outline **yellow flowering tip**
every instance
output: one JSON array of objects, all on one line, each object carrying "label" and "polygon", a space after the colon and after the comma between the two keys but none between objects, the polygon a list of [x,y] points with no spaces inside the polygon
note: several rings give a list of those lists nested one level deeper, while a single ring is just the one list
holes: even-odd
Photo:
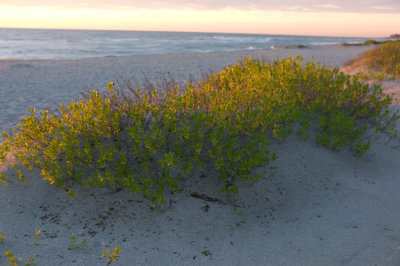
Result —
[{"label": "yellow flowering tip", "polygon": [[107,86],[107,89],[111,91],[113,91],[114,83],[113,82],[109,82]]},{"label": "yellow flowering tip", "polygon": [[36,107],[30,107],[30,109],[29,109],[32,114],[34,114],[36,111]]}]

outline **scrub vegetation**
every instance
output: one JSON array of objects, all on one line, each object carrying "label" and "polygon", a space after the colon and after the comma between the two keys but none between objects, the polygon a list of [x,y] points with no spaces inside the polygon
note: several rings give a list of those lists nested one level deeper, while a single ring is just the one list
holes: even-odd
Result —
[{"label": "scrub vegetation", "polygon": [[[3,134],[7,141],[0,144],[0,157],[5,163],[10,152],[20,164],[30,169],[34,167],[40,168],[44,179],[58,187],[64,187],[71,196],[76,196],[74,186],[78,185],[98,187],[107,187],[116,191],[127,189],[135,193],[141,193],[156,205],[164,203],[164,193],[178,192],[183,180],[209,173],[222,180],[221,190],[223,194],[238,192],[238,181],[253,183],[262,178],[254,169],[267,166],[276,159],[277,154],[270,147],[270,141],[276,139],[283,140],[294,130],[302,139],[314,135],[318,144],[334,150],[340,150],[347,147],[357,156],[361,156],[369,147],[368,133],[396,135],[395,126],[399,117],[388,110],[393,98],[383,93],[379,85],[371,86],[359,80],[357,76],[346,75],[337,69],[331,69],[314,62],[303,62],[302,57],[288,58],[270,64],[249,58],[242,60],[218,73],[213,73],[199,81],[180,86],[173,82],[165,82],[163,87],[154,86],[117,88],[110,83],[106,92],[93,91],[83,100],[66,106],[60,105],[56,112],[43,111],[39,113],[32,107],[31,115],[22,119],[22,123],[13,132]],[[19,172],[20,181],[24,181],[24,176]],[[8,182],[3,174],[2,182]]]},{"label": "scrub vegetation", "polygon": [[359,71],[369,72],[369,76],[375,79],[381,79],[385,78],[400,79],[400,41],[386,41],[372,49],[365,52],[358,58],[349,62],[347,66],[354,66],[354,68],[361,70]]},{"label": "scrub vegetation", "polygon": [[400,78],[400,41],[394,41],[392,42],[388,42],[369,51],[364,54],[368,67],[374,71],[383,72],[389,74],[395,78]]}]

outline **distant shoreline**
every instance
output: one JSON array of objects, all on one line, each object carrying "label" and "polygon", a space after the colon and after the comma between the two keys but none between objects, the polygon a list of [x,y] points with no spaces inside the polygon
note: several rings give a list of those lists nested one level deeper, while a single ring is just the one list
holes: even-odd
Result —
[{"label": "distant shoreline", "polygon": [[[271,49],[271,47],[290,47],[301,46],[306,47],[347,43],[364,43],[369,38],[351,37],[311,36],[263,34],[240,34],[218,33],[176,32],[124,31],[92,31],[70,30],[20,29],[0,29],[0,39],[3,43],[0,47],[0,59],[22,60],[27,59],[49,60],[58,59],[80,59],[84,58],[144,55],[178,54],[196,52],[235,52],[245,50]],[[374,38],[379,42],[383,38]]]},{"label": "distant shoreline", "polygon": [[[272,46],[268,48],[256,48],[244,49],[228,51],[196,51],[174,52],[147,54],[118,55],[93,56],[89,57],[60,58],[22,58],[16,57],[4,58],[0,58],[0,62],[21,62],[26,61],[30,62],[35,61],[66,61],[70,60],[74,61],[81,60],[102,59],[123,58],[135,57],[148,56],[177,56],[189,54],[202,54],[225,53],[253,53],[251,52],[260,53],[268,53],[268,51],[281,50],[283,51],[288,50],[317,49],[321,48],[340,47],[363,46],[372,47],[373,43],[369,44],[359,43],[336,43],[332,44],[310,45],[295,44],[291,45],[286,45]],[[378,44],[382,42],[375,42]]]}]

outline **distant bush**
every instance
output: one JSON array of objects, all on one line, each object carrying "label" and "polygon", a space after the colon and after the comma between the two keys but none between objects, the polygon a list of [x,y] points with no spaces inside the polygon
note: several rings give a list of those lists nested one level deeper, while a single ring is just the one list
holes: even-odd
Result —
[{"label": "distant bush", "polygon": [[362,155],[370,146],[366,134],[368,128],[374,128],[377,133],[395,134],[394,127],[399,117],[389,114],[390,97],[384,94],[379,86],[370,86],[353,77],[313,62],[304,63],[300,57],[294,59],[290,57],[270,64],[249,58],[218,73],[213,73],[199,82],[186,84],[185,89],[170,82],[165,88],[150,87],[146,89],[138,88],[117,89],[110,83],[107,94],[92,91],[85,101],[73,102],[68,106],[61,105],[56,113],[50,114],[46,110],[37,115],[35,108],[11,134],[3,133],[7,141],[0,144],[0,157],[6,162],[6,154],[11,152],[21,164],[29,168],[38,167],[45,179],[57,186],[65,186],[71,195],[75,193],[71,188],[76,183],[88,186],[108,187],[117,190],[124,188],[144,195],[155,204],[163,203],[165,191],[178,192],[180,182],[196,173],[211,172],[224,181],[222,193],[238,193],[237,181],[242,180],[252,183],[262,177],[254,172],[257,167],[264,166],[276,158],[275,153],[269,149],[269,140],[274,139],[285,139],[296,123],[299,136],[308,137],[311,129],[315,130],[317,143],[337,151],[347,145],[356,155]]},{"label": "distant bush", "polygon": [[363,43],[366,45],[374,45],[379,44],[379,42],[374,40],[368,40]]},{"label": "distant bush", "polygon": [[374,40],[368,40],[362,43],[343,43],[343,46],[359,46],[374,45],[380,44],[382,43]]}]

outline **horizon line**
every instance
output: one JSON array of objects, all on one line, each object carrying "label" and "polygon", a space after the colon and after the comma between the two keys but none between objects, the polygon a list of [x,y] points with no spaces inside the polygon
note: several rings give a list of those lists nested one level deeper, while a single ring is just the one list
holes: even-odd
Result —
[{"label": "horizon line", "polygon": [[[38,30],[61,30],[92,31],[109,31],[132,32],[160,32],[183,33],[193,33],[216,34],[230,34],[253,35],[261,35],[284,36],[293,36],[316,37],[326,37],[349,38],[366,38],[364,39],[371,38],[390,38],[390,36],[381,37],[373,36],[375,37],[369,36],[350,36],[328,35],[315,35],[297,34],[299,35],[291,34],[287,34],[281,33],[283,34],[259,33],[248,33],[226,32],[222,32],[200,31],[190,31],[168,30],[146,30],[124,29],[107,29],[73,28],[59,28],[37,27],[1,27],[0,25],[0,29],[15,29]],[[392,33],[395,34],[397,33]]]}]

